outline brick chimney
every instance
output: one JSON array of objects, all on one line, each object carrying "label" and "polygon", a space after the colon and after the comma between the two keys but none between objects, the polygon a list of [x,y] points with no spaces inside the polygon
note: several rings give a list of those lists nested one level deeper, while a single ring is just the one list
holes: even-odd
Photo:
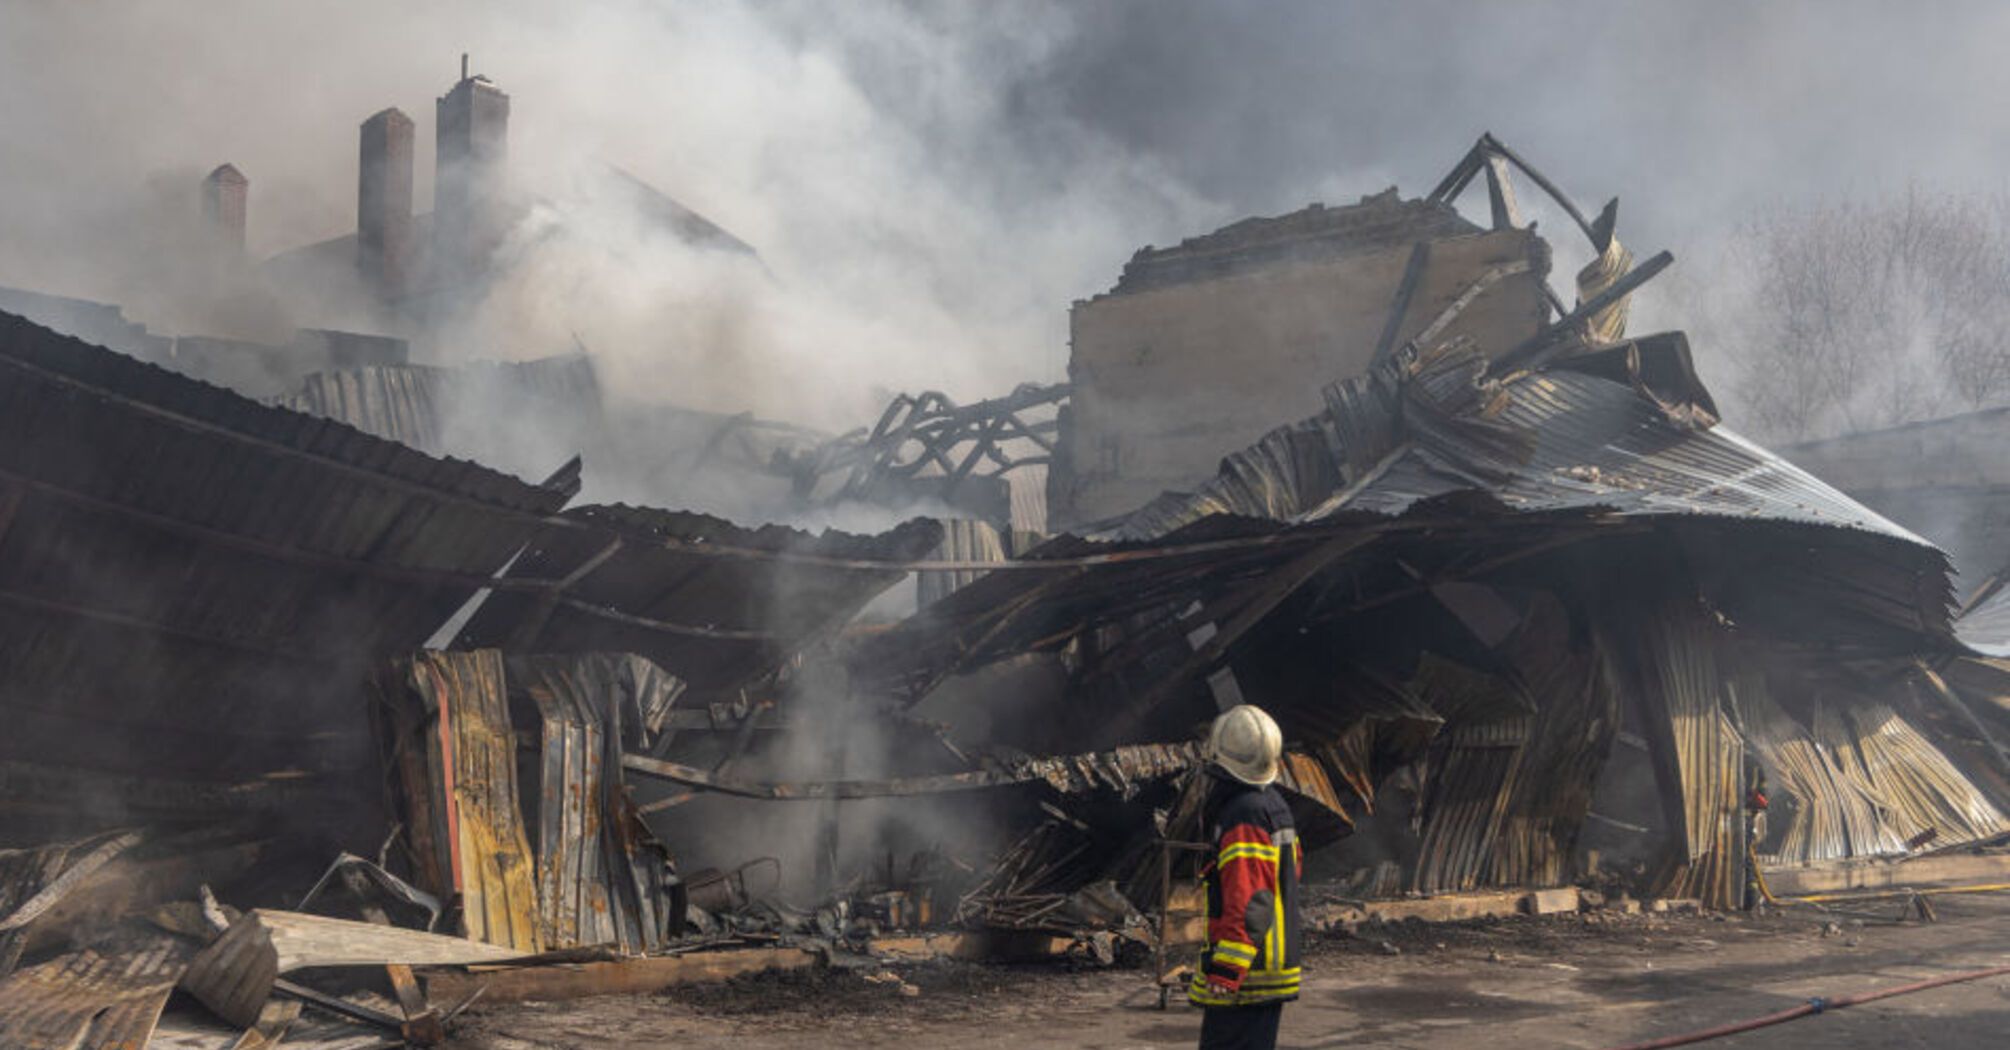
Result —
[{"label": "brick chimney", "polygon": [[510,97],[482,76],[469,76],[466,54],[462,55],[460,80],[436,104],[436,175],[434,217],[434,265],[445,269],[441,279],[452,284],[475,277],[500,238],[499,198],[502,192]]},{"label": "brick chimney", "polygon": [[397,108],[388,108],[373,115],[360,126],[360,155],[357,224],[357,267],[366,285],[387,303],[401,298],[408,288],[413,235],[414,122]]},{"label": "brick chimney", "polygon": [[219,243],[240,254],[244,249],[247,215],[248,179],[229,162],[217,167],[204,178],[201,187],[203,217],[208,228],[213,231]]}]

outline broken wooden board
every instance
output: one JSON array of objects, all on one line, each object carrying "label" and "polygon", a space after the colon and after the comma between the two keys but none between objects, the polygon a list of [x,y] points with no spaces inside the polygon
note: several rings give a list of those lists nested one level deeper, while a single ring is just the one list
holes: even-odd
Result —
[{"label": "broken wooden board", "polygon": [[254,1026],[279,974],[302,968],[332,966],[445,965],[505,961],[526,954],[466,939],[293,912],[256,910],[243,916],[192,960],[180,986],[220,1016],[243,1028]]},{"label": "broken wooden board", "polygon": [[1950,854],[1939,856],[1924,856],[1896,861],[1878,860],[1813,865],[1801,868],[1769,869],[1764,873],[1768,889],[1781,897],[1859,890],[1878,890],[1900,888],[1922,888],[1971,884],[1993,884],[2010,882],[2010,854]]},{"label": "broken wooden board", "polygon": [[805,969],[819,965],[819,955],[803,949],[777,947],[689,953],[682,955],[577,964],[499,968],[475,971],[439,970],[422,975],[427,995],[433,1002],[459,1002],[481,989],[483,1003],[531,1000],[548,1001],[618,994],[645,994],[684,985],[719,981],[749,973]]},{"label": "broken wooden board", "polygon": [[1444,894],[1421,898],[1377,900],[1335,905],[1314,905],[1306,909],[1308,919],[1319,925],[1362,920],[1399,922],[1412,919],[1428,923],[1465,921],[1474,919],[1576,912],[1580,906],[1580,894],[1576,886],[1533,891],[1521,889]]},{"label": "broken wooden board", "polygon": [[870,954],[904,962],[915,962],[951,959],[967,961],[1026,962],[1057,959],[1066,955],[1075,942],[1075,938],[1038,931],[982,930],[881,937],[874,938],[866,947]]}]

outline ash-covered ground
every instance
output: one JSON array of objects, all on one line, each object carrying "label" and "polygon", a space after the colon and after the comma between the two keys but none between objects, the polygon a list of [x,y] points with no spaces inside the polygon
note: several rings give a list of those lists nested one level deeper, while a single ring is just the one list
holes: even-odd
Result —
[{"label": "ash-covered ground", "polygon": [[[1317,935],[1308,952],[1306,994],[1286,1015],[1282,1045],[1290,1047],[1444,1047],[1476,1045],[1599,1048],[1745,1019],[1804,1002],[2010,962],[2010,895],[1936,897],[1938,923],[1888,922],[1795,909],[1770,915],[1585,915],[1443,924],[1385,923]],[[838,1046],[995,1047],[1156,1047],[1194,1044],[1199,1013],[1178,1003],[1162,1013],[1149,969],[1069,970],[1059,966],[934,964],[762,975],[656,995],[479,1008],[455,1034],[454,1050],[583,1050],[600,1047],[736,1047],[760,1050]],[[1869,1004],[1713,1042],[1718,1047],[1999,1047],[2010,1028],[2010,977],[1996,977]],[[1897,916],[1898,901],[1861,908]]]}]

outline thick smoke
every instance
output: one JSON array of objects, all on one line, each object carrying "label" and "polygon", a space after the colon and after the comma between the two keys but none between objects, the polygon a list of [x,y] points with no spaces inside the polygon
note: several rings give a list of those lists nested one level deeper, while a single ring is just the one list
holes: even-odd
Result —
[{"label": "thick smoke", "polygon": [[[94,5],[17,5],[6,15],[0,201],[9,235],[0,249],[0,283],[130,303],[139,318],[172,330],[254,335],[238,317],[159,305],[156,290],[181,260],[180,242],[134,237],[149,178],[191,188],[203,170],[228,158],[251,177],[250,251],[257,257],[352,230],[357,122],[387,104],[400,106],[418,122],[418,202],[431,200],[433,99],[451,84],[460,51],[513,96],[509,168],[514,190],[538,202],[509,231],[498,260],[502,277],[469,315],[428,349],[438,360],[535,357],[590,346],[610,387],[628,398],[777,416],[838,429],[858,424],[891,389],[942,388],[973,399],[1063,370],[1066,302],[1103,286],[1135,243],[1208,226],[1223,215],[1158,165],[1066,114],[1018,107],[1012,87],[1035,75],[1073,31],[1072,15],[1043,5],[924,14],[896,7],[802,5],[466,4],[437,8],[221,3],[197,11],[103,10]],[[689,246],[640,219],[630,200],[606,191],[610,165],[658,187],[754,246],[759,259]],[[312,303],[291,303],[297,323],[353,323]]]},{"label": "thick smoke", "polygon": [[[1204,230],[1232,217],[1349,200],[1392,183],[1421,192],[1480,130],[1494,130],[1591,204],[1620,193],[1628,242],[1699,260],[1752,209],[1812,192],[1884,193],[1925,175],[1939,191],[1996,189],[2006,69],[1988,53],[2010,15],[1993,4],[1939,4],[1929,14],[1869,4],[1781,4],[1742,8],[1589,4],[1236,5],[1128,0],[1094,4],[643,4],[261,5],[240,0],[190,7],[6,3],[0,53],[0,283],[125,302],[164,327],[259,337],[284,324],[255,289],[189,304],[160,290],[190,254],[160,230],[161,194],[227,158],[252,177],[251,250],[257,257],[353,228],[356,123],[389,104],[418,121],[419,202],[430,201],[432,100],[451,83],[460,51],[513,95],[511,176],[545,203],[513,233],[514,271],[440,357],[535,357],[587,343],[624,394],[849,427],[889,389],[942,387],[969,398],[1063,371],[1066,302],[1105,288],[1129,250]],[[602,162],[632,172],[725,226],[760,250],[759,264],[698,253],[651,235],[588,187]],[[1650,292],[1637,315],[1643,323],[1672,323]]]}]

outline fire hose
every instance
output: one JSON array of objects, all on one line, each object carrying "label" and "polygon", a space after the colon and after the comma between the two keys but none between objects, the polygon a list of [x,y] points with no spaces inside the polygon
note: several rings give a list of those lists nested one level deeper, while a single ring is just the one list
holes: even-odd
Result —
[{"label": "fire hose", "polygon": [[[2010,974],[2010,965],[1938,977],[1852,996],[1814,997],[1796,1007],[1759,1017],[1687,1033],[1614,1047],[1609,1050],[1653,1050],[1686,1045],[1762,1028],[1829,1011],[1942,986]],[[1767,886],[1762,871],[1755,871],[1758,888],[1766,902],[1779,906],[1794,904],[1817,906],[1829,902],[1873,899],[1893,896],[2010,891],[2010,883],[1976,885],[1854,894],[1832,894],[1781,898],[1774,895]]]},{"label": "fire hose", "polygon": [[1655,1050],[1686,1045],[1771,1026],[1799,1018],[1947,985],[2010,974],[2010,965],[1944,976],[1855,995],[1828,998],[1815,997],[1796,1007],[1755,1018],[1691,1032],[1613,1047],[1608,1050]]}]

